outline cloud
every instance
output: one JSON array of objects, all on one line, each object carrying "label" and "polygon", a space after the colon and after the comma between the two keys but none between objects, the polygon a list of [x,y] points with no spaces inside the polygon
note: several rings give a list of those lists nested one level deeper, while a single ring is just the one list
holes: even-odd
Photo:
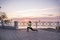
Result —
[{"label": "cloud", "polygon": [[51,8],[38,9],[29,9],[21,11],[16,11],[16,13],[21,15],[24,16],[52,16],[56,15],[54,16],[58,15],[57,12],[58,14],[57,10],[60,9],[60,7],[53,7]]}]

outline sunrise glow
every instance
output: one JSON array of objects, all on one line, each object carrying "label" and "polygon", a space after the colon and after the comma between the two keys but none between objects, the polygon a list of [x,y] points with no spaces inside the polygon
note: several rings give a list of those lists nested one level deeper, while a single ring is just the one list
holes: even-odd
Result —
[{"label": "sunrise glow", "polygon": [[19,17],[17,18],[24,17],[49,17],[60,16],[60,10],[59,12],[60,8],[60,4],[59,6],[60,1],[52,0],[5,0],[7,1],[3,0],[0,0],[0,4],[1,8],[0,11],[2,11],[6,13],[9,18],[13,18],[17,17],[15,18]]}]

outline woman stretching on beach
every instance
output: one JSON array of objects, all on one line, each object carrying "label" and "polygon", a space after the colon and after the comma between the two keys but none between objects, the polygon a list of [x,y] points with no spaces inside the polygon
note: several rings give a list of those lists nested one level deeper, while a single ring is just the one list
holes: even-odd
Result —
[{"label": "woman stretching on beach", "polygon": [[28,23],[27,31],[28,33],[30,28],[32,31],[38,31],[34,29],[30,26],[32,26],[32,22],[30,20]]}]

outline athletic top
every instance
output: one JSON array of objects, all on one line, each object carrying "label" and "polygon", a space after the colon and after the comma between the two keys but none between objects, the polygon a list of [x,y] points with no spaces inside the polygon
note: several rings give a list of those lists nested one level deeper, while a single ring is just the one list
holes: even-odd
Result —
[{"label": "athletic top", "polygon": [[31,27],[32,25],[33,24],[29,22],[28,25],[28,27]]}]

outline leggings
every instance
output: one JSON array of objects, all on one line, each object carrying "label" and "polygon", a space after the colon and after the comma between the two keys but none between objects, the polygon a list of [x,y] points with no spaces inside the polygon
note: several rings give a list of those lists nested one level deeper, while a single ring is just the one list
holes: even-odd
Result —
[{"label": "leggings", "polygon": [[27,31],[29,31],[30,28],[32,31],[37,31],[35,30],[31,27],[27,27]]}]

